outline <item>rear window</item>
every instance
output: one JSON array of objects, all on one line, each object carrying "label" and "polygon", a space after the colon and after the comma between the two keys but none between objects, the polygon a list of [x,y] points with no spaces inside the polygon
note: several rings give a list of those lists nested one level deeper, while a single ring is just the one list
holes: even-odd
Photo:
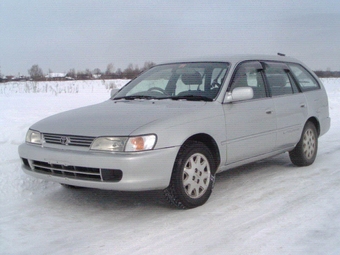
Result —
[{"label": "rear window", "polygon": [[296,64],[288,63],[288,65],[290,68],[290,69],[296,78],[300,86],[302,91],[309,91],[313,90],[320,89],[320,86],[316,79],[303,67],[300,65]]}]

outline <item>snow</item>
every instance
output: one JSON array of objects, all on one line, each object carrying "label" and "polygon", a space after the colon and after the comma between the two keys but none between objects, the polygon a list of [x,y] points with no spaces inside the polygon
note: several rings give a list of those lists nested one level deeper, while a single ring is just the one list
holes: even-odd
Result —
[{"label": "snow", "polygon": [[0,84],[0,254],[7,254],[238,254],[340,254],[340,174],[339,170],[340,131],[340,79],[323,79],[329,98],[332,125],[330,131],[319,139],[319,151],[315,163],[309,167],[299,168],[292,165],[287,154],[264,160],[219,174],[212,195],[206,204],[198,208],[190,210],[179,210],[168,205],[160,191],[134,193],[85,189],[67,189],[58,184],[36,179],[23,173],[17,151],[18,145],[23,142],[25,134],[29,126],[40,119],[55,113],[103,101],[109,97],[110,88],[123,86],[126,80],[45,82],[41,83],[19,82]]},{"label": "snow", "polygon": [[65,73],[50,73],[46,75],[45,78],[62,78],[66,77],[67,74]]}]

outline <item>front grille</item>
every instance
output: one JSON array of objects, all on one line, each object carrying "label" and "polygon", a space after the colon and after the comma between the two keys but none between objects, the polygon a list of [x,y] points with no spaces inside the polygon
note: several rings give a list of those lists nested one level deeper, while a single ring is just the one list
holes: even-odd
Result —
[{"label": "front grille", "polygon": [[22,159],[24,164],[29,167],[31,171],[43,174],[75,179],[84,180],[98,181],[103,182],[119,182],[122,178],[122,170],[111,169],[91,168],[87,167],[73,166],[67,166],[59,164],[51,164],[46,162],[38,161],[30,161],[26,159]]},{"label": "front grille", "polygon": [[90,147],[95,137],[85,136],[66,135],[54,134],[44,133],[43,136],[46,143],[62,145],[71,146]]}]

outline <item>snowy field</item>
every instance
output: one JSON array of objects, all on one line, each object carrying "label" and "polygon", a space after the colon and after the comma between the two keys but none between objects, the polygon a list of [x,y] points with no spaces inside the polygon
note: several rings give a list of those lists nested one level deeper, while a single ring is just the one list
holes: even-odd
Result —
[{"label": "snowy field", "polygon": [[332,125],[330,131],[319,140],[319,153],[313,166],[299,168],[292,165],[287,154],[282,155],[219,174],[211,197],[204,206],[190,210],[179,210],[168,205],[159,191],[137,193],[95,190],[91,189],[67,189],[58,184],[36,179],[23,173],[17,151],[18,145],[23,142],[25,134],[30,125],[43,118],[55,113],[103,101],[109,98],[110,88],[122,86],[126,81],[122,80],[100,81],[81,81],[30,83],[14,83],[0,84],[0,254],[166,254],[266,254],[317,254],[340,255],[340,79],[323,79],[329,98]]}]

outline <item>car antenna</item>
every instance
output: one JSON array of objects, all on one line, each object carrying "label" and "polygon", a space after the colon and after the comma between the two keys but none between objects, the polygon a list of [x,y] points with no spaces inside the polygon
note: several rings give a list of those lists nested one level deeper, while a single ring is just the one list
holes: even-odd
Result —
[{"label": "car antenna", "polygon": [[285,54],[281,53],[277,53],[277,55],[282,56],[287,56]]}]

